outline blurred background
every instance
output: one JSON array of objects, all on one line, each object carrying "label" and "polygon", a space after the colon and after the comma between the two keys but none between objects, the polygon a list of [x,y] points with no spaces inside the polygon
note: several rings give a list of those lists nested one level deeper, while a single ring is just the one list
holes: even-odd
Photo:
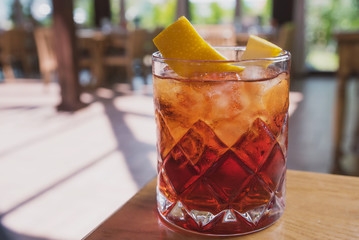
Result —
[{"label": "blurred background", "polygon": [[151,55],[156,49],[152,42],[153,37],[180,16],[185,15],[205,39],[213,45],[245,45],[249,34],[256,34],[273,42],[292,53],[288,163],[288,169],[359,176],[359,113],[358,109],[359,37],[359,0],[351,0],[130,0],[0,0],[0,239],[38,240],[43,239],[80,239],[129,199],[156,174],[156,135],[152,97]]}]

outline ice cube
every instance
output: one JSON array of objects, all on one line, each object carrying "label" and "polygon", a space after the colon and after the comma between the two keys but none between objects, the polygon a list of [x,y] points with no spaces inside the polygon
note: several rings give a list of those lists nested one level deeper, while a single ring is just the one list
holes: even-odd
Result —
[{"label": "ice cube", "polygon": [[285,73],[281,73],[283,74],[280,74],[276,77],[272,79],[264,81],[263,82],[263,90],[265,91],[269,90],[273,87],[277,85],[282,84],[280,83],[284,80],[285,81],[287,77],[287,74]]},{"label": "ice cube", "polygon": [[240,78],[243,80],[259,80],[265,78],[266,78],[266,72],[264,67],[258,66],[246,66],[244,70],[240,73]]},{"label": "ice cube", "polygon": [[286,110],[288,106],[288,97],[289,93],[287,75],[286,73],[282,73],[277,77],[271,80],[267,81],[266,82],[266,86],[265,84],[264,91],[265,91],[262,98],[262,101],[267,111],[272,115],[274,115]]}]

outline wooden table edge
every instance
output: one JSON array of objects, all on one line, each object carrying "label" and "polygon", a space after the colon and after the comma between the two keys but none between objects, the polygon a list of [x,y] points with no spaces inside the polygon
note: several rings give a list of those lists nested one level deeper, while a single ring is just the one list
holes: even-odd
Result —
[{"label": "wooden table edge", "polygon": [[[333,185],[337,184],[348,183],[352,182],[355,190],[357,186],[358,193],[353,192],[354,196],[359,200],[359,177],[346,176],[323,173],[308,172],[295,170],[287,170],[287,179],[291,180],[292,179],[298,181],[298,183],[290,183],[292,191],[297,191],[302,192],[312,188],[320,191],[320,186],[326,186],[328,182],[328,184]],[[83,239],[85,240],[100,239],[95,237],[105,233],[106,228],[105,224],[109,219],[113,220],[116,216],[125,211],[128,206],[133,207],[134,203],[138,205],[142,202],[137,200],[146,199],[147,195],[153,197],[156,185],[156,177],[154,177],[130,199],[113,213],[99,224],[98,226],[86,235]],[[354,223],[355,229],[351,229],[347,234],[351,234],[356,237],[347,237],[344,239],[359,239],[359,214],[357,223]],[[313,182],[313,185],[318,184],[318,189],[308,184],[304,184],[308,179],[317,180],[317,182]],[[271,227],[266,230],[264,230],[255,234],[256,236],[261,237],[260,233],[266,231],[270,234],[274,234],[272,230],[276,228]],[[252,239],[253,234],[241,236],[241,239]],[[279,221],[280,222],[284,220],[282,219],[287,217],[285,213]],[[352,190],[350,185],[346,185],[346,189]],[[358,202],[358,209],[353,209],[359,213],[359,201]],[[100,238],[103,239],[119,239],[117,238],[113,238]],[[294,193],[289,193],[289,195],[287,191],[287,196]],[[193,239],[197,239],[195,234]],[[153,204],[155,209],[155,201]],[[305,239],[312,239],[310,238],[302,238]],[[334,238],[327,238],[330,239],[336,239]],[[170,231],[174,231],[171,228]],[[296,220],[291,220],[292,222]],[[176,234],[181,234],[177,232]],[[301,179],[303,180],[301,183]]]}]

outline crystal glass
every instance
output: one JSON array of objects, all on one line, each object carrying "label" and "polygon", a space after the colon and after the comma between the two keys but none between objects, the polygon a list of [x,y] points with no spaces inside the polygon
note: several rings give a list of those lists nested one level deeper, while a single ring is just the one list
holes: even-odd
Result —
[{"label": "crystal glass", "polygon": [[[153,53],[153,75],[155,116],[157,127],[158,173],[157,196],[158,211],[162,219],[174,226],[198,233],[216,235],[238,235],[257,231],[269,226],[279,219],[285,209],[285,192],[288,122],[290,54],[284,50],[278,57],[262,59],[241,61],[240,57],[244,50],[244,47],[222,47],[216,49],[230,61],[199,61],[164,59],[159,52]],[[174,64],[193,69],[190,77],[183,77],[176,74],[169,65]],[[242,72],[219,71],[219,64],[230,64],[245,67]]]}]

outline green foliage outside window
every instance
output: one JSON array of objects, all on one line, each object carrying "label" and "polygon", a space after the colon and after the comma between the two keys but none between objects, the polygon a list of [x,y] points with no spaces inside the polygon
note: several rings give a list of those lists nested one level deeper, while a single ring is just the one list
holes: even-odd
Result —
[{"label": "green foliage outside window", "polygon": [[[197,1],[190,2],[190,8],[191,22],[195,24],[212,24],[233,23],[234,19],[235,9],[235,0],[231,1],[226,0],[226,4],[224,1],[214,0],[211,3],[201,2],[197,0]],[[262,20],[262,25],[269,25],[271,17],[272,11],[272,0],[263,0],[264,4],[263,8],[258,9],[249,4],[248,3],[252,0],[242,0],[242,16],[245,17],[254,17],[254,18],[259,16]]]},{"label": "green foliage outside window", "polygon": [[306,28],[306,41],[308,48],[308,52],[306,61],[310,68],[321,71],[336,71],[338,67],[338,57],[336,51],[336,41],[333,35],[335,32],[342,31],[355,31],[359,30],[359,19],[358,15],[359,11],[359,0],[329,0],[311,1],[307,0]]},{"label": "green foliage outside window", "polygon": [[128,13],[126,15],[130,25],[134,25],[137,20],[139,27],[149,29],[151,30],[157,27],[165,27],[171,24],[175,20],[177,0],[154,0],[150,1],[146,0],[132,0],[126,2],[127,11]]},{"label": "green foliage outside window", "polygon": [[231,23],[233,22],[234,14],[234,7],[230,8],[224,8],[217,2],[213,2],[209,4],[205,4],[193,3],[190,2],[190,14],[191,22],[194,24],[212,24]]}]

